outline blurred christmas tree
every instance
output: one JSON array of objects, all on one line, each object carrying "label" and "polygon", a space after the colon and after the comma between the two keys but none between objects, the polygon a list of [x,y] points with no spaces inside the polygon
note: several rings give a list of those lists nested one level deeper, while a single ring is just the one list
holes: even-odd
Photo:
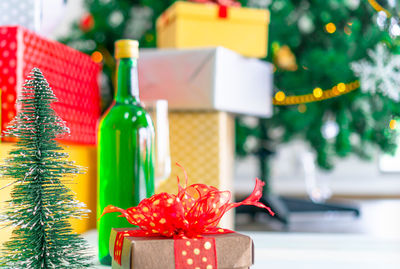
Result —
[{"label": "blurred christmas tree", "polygon": [[[280,98],[293,95],[312,94],[318,96],[326,89],[332,89],[339,92],[349,85],[358,85],[358,76],[363,77],[356,63],[353,67],[357,74],[352,69],[352,64],[362,59],[369,59],[368,52],[375,49],[378,44],[384,44],[385,53],[396,53],[397,47],[387,29],[400,32],[397,17],[393,16],[379,4],[373,8],[375,1],[345,0],[240,0],[241,5],[258,8],[267,8],[271,11],[269,60],[274,63],[275,69],[274,77],[276,93],[280,92]],[[323,101],[274,107],[274,116],[270,119],[255,119],[242,118],[237,121],[236,130],[236,151],[241,156],[255,154],[260,158],[260,175],[264,180],[269,178],[269,156],[275,152],[277,145],[297,138],[307,141],[316,153],[318,166],[330,170],[333,166],[335,156],[344,157],[353,152],[363,158],[368,159],[376,146],[385,152],[394,152],[396,145],[396,133],[388,126],[394,126],[393,121],[400,111],[397,100],[376,80],[383,79],[378,77],[372,83],[373,90],[366,90],[365,81],[361,80],[361,89]],[[88,12],[76,26],[70,37],[64,41],[76,48],[93,55],[94,59],[103,61],[105,65],[104,69],[109,87],[106,92],[112,93],[111,81],[114,64],[112,57],[114,40],[121,38],[131,38],[140,39],[142,47],[155,46],[155,19],[176,0],[85,0]],[[393,72],[371,72],[389,76],[391,81],[397,74],[398,67],[386,61],[386,71],[391,68]],[[370,66],[377,67],[378,63],[372,59]],[[388,10],[398,10],[397,5]]]},{"label": "blurred christmas tree", "polygon": [[[378,14],[367,1],[349,0],[308,1],[288,0],[249,0],[248,5],[267,8],[271,11],[270,38],[270,51],[269,60],[274,63],[275,69],[274,78],[276,98],[284,104],[285,96],[312,94],[316,97],[320,96],[323,89],[333,89],[339,93],[341,88],[346,89],[348,83],[355,81],[364,71],[357,67],[357,63],[353,64],[353,68],[358,74],[353,73],[352,64],[362,59],[370,60],[368,56],[379,43],[389,55],[396,51],[397,47],[388,32],[377,24]],[[365,80],[361,80],[361,90],[356,90],[344,95],[318,102],[302,103],[295,105],[275,105],[273,118],[259,120],[259,124],[248,125],[246,119],[237,120],[237,152],[242,155],[255,154],[259,156],[262,178],[269,178],[268,163],[269,157],[275,150],[277,145],[297,138],[307,141],[315,151],[318,166],[324,169],[332,169],[335,156],[344,157],[353,153],[365,159],[370,158],[374,147],[378,146],[382,151],[393,153],[396,147],[396,132],[392,130],[394,119],[400,112],[398,101],[399,94],[398,85],[392,84],[390,89],[381,86],[379,81],[383,79],[395,80],[399,70],[396,64],[391,64],[384,58],[381,63],[386,69],[381,71],[379,63],[369,63],[377,77],[369,84],[374,90],[368,90]],[[397,92],[397,99],[390,94],[389,90]],[[258,143],[248,143],[249,138],[256,141]]]},{"label": "blurred christmas tree", "polygon": [[63,152],[55,138],[68,132],[65,122],[56,115],[50,104],[57,100],[39,69],[34,68],[22,90],[22,97],[18,100],[20,105],[20,111],[6,132],[18,138],[15,148],[10,153],[10,157],[6,160],[6,164],[1,166],[2,175],[8,180],[13,179],[13,188],[11,192],[11,199],[7,202],[8,206],[2,219],[4,226],[14,227],[11,239],[1,248],[0,267],[13,269],[20,268],[42,269],[57,268],[86,268],[91,266],[91,259],[87,252],[87,245],[85,241],[72,231],[69,218],[83,218],[89,212],[83,208],[84,205],[76,201],[70,191],[62,182],[64,176],[79,173],[79,168],[66,160],[68,154]]}]

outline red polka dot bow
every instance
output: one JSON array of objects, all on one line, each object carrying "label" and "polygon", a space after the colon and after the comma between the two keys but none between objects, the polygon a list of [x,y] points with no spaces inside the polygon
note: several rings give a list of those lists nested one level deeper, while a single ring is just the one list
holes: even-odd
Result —
[{"label": "red polka dot bow", "polygon": [[[266,209],[271,215],[275,215],[270,208],[259,202],[262,195],[262,188],[265,184],[260,180],[256,178],[256,184],[254,189],[250,196],[241,202],[235,203],[230,203],[231,195],[230,191],[219,191],[217,188],[203,184],[194,184],[184,188],[180,185],[178,177],[178,194],[176,195],[163,192],[141,201],[137,207],[131,207],[126,210],[110,205],[105,208],[102,215],[113,212],[118,212],[122,213],[121,217],[125,217],[130,223],[140,228],[137,232],[137,236],[163,236],[171,238],[192,238],[199,237],[203,234],[212,234],[228,232],[228,230],[222,229],[217,227],[220,220],[227,211],[241,205],[251,205]],[[187,186],[187,176],[185,172],[186,184]]]}]

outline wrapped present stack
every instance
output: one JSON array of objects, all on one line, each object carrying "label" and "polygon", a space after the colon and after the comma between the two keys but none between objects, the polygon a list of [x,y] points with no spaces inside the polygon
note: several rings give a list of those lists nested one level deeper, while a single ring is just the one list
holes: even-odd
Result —
[{"label": "wrapped present stack", "polygon": [[[13,16],[2,16],[0,23],[0,76],[1,102],[1,130],[4,131],[19,110],[19,106],[15,102],[21,91],[24,79],[34,67],[40,68],[46,77],[58,99],[53,107],[57,114],[65,120],[70,130],[70,135],[62,138],[60,142],[64,145],[70,157],[76,164],[87,168],[85,174],[78,175],[76,179],[77,184],[71,184],[71,188],[76,195],[78,200],[85,203],[91,211],[95,212],[96,208],[95,196],[92,191],[96,189],[96,129],[97,121],[100,115],[100,99],[98,82],[101,69],[101,66],[86,55],[62,44],[39,35],[36,31],[38,26],[32,22],[41,20],[41,1],[14,1],[9,0],[1,2],[0,7],[13,6]],[[73,222],[73,227],[76,232],[83,232],[96,226],[95,216],[91,218]],[[0,146],[0,156],[3,160],[13,147],[15,139],[3,137]],[[3,201],[8,199],[11,188],[1,188],[9,183],[3,180],[0,184],[0,195]],[[10,231],[0,230],[0,244],[9,237]],[[23,25],[30,25],[31,30],[27,29]]]},{"label": "wrapped present stack", "polygon": [[[267,56],[267,43],[269,16],[268,10],[243,8],[236,2],[224,1],[224,6],[217,1],[202,1],[198,3],[177,1],[157,19],[157,44],[159,48],[154,50],[142,50],[139,62],[139,77],[142,100],[163,99],[168,100],[170,111],[170,131],[172,170],[172,176],[180,172],[174,163],[179,162],[191,173],[193,182],[205,183],[220,188],[232,190],[234,151],[234,114],[240,114],[267,117],[271,115],[271,105],[272,69],[271,65],[258,59]],[[175,175],[163,182],[157,191],[176,192]],[[233,227],[232,215],[222,220],[225,227]]]}]

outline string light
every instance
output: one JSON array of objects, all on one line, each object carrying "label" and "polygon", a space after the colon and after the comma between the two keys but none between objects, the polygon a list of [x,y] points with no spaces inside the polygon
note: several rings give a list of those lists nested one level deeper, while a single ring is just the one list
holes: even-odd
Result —
[{"label": "string light", "polygon": [[[327,90],[323,90],[318,87],[314,89],[312,94],[301,95],[295,96],[286,96],[283,91],[278,91],[275,95],[273,102],[274,105],[294,105],[298,104],[298,112],[303,113],[307,110],[306,106],[300,106],[302,104],[324,100],[346,94],[359,88],[361,84],[357,80],[347,84],[340,83]],[[377,11],[384,11],[389,18],[391,14],[374,0],[368,0],[371,6]],[[327,33],[332,34],[336,31],[336,25],[331,22],[325,25],[325,29]],[[396,125],[396,120],[391,120],[389,125],[391,129],[394,129]],[[351,35],[351,30],[349,27],[345,26],[344,30],[346,34]],[[352,26],[352,22],[346,23],[350,26]]]},{"label": "string light", "polygon": [[[360,83],[356,80],[347,84],[343,83],[340,83],[331,88],[333,89],[323,90],[318,87],[314,89],[312,94],[301,95],[295,96],[286,96],[284,92],[282,91],[277,92],[273,100],[273,105],[294,105],[298,104],[298,111],[303,114],[307,109],[305,105],[301,106],[302,104],[324,100],[346,94],[355,90],[360,87]],[[368,0],[371,6],[377,11],[382,11],[386,13],[387,17],[391,17],[391,14],[374,0]],[[330,35],[336,31],[336,25],[331,22],[325,25],[325,29]],[[394,129],[396,126],[396,120],[391,120],[389,124],[390,129]],[[351,35],[351,29],[346,26],[344,30],[346,34]],[[346,23],[350,26],[352,26],[352,22]]]},{"label": "string light", "polygon": [[321,98],[323,94],[323,90],[320,88],[318,87],[313,90],[313,95],[317,98]]},{"label": "string light", "polygon": [[396,120],[392,119],[389,124],[390,129],[393,130],[395,129],[397,124]]},{"label": "string light", "polygon": [[346,83],[340,83],[336,85],[330,89],[324,90],[318,87],[314,89],[312,93],[303,95],[290,96],[286,96],[284,92],[282,91],[277,92],[273,100],[273,105],[293,105],[302,104],[319,101],[328,99],[343,95],[353,91],[359,88],[360,84],[358,80],[345,84]]},{"label": "string light", "polygon": [[368,0],[369,4],[378,12],[382,11],[385,12],[387,17],[390,18],[391,16],[390,12],[384,8],[378,3],[374,0]]},{"label": "string light", "polygon": [[279,102],[285,101],[284,100],[286,96],[284,92],[280,91],[279,91],[275,94],[275,98],[274,99],[278,101]]},{"label": "string light", "polygon": [[325,25],[325,30],[330,34],[334,33],[336,30],[336,25],[333,23],[331,22]]},{"label": "string light", "polygon": [[307,106],[304,104],[299,104],[298,109],[299,112],[301,113],[305,113],[307,109]]},{"label": "string light", "polygon": [[94,51],[91,56],[92,60],[96,63],[98,63],[102,62],[103,58],[102,52],[101,54],[99,51]]},{"label": "string light", "polygon": [[337,86],[338,91],[342,93],[343,92],[346,90],[346,85],[343,83],[339,83]]}]

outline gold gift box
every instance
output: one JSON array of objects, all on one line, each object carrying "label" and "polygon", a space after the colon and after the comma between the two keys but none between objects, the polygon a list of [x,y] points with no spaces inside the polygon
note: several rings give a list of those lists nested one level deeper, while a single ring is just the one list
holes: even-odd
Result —
[{"label": "gold gift box", "polygon": [[[86,204],[88,209],[90,209],[89,218],[81,219],[71,219],[71,225],[75,232],[82,233],[96,227],[96,193],[97,189],[96,184],[97,167],[96,154],[96,146],[69,145],[64,147],[65,151],[69,154],[69,160],[74,161],[78,165],[85,168],[85,174],[78,174],[73,179],[73,183],[67,185],[75,195],[77,200]],[[0,159],[2,162],[6,158],[13,147],[15,143],[0,143]],[[10,199],[10,193],[12,189],[12,185],[1,190],[0,191],[1,202],[0,207],[6,206],[3,201]],[[11,234],[11,228],[6,229],[0,229],[0,244],[8,240]],[[0,188],[4,187],[12,181],[2,180],[0,182]]]},{"label": "gold gift box", "polygon": [[[181,168],[174,164],[177,162],[184,167],[188,174],[189,178],[188,184],[200,183],[210,185],[222,190],[230,190],[233,194],[233,188],[232,184],[233,180],[234,142],[234,119],[231,114],[224,112],[197,112],[179,111],[179,112],[169,112],[170,138],[171,166],[171,174],[169,178],[160,184],[156,191],[157,192],[177,193],[177,180],[176,176],[179,175],[181,180],[181,184],[184,184],[184,177]],[[222,227],[233,228],[233,213],[229,212],[223,218],[220,223]]]},{"label": "gold gift box", "polygon": [[269,21],[269,14],[268,10],[236,7],[229,7],[177,1],[170,7],[158,18],[156,23],[157,33],[157,46],[160,48],[188,48],[199,47],[222,46],[237,52],[245,56],[251,57],[262,58],[267,56],[268,27]]}]

